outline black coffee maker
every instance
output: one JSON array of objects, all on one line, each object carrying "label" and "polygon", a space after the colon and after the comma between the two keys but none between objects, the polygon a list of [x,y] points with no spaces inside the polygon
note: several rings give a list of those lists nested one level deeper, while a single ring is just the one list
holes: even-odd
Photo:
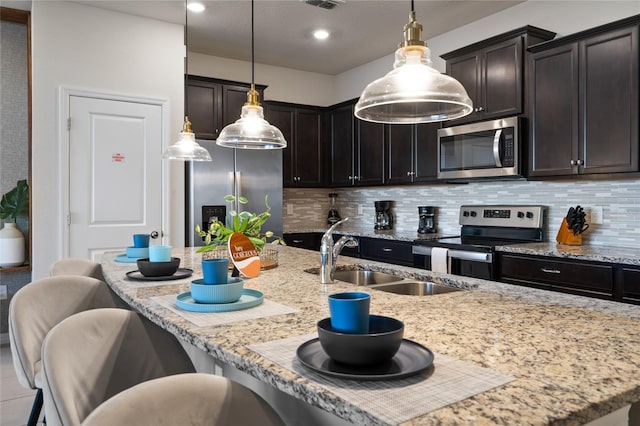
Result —
[{"label": "black coffee maker", "polygon": [[436,233],[437,231],[435,225],[435,207],[431,206],[418,206],[419,218],[419,226],[417,232],[420,234]]},{"label": "black coffee maker", "polygon": [[386,200],[386,201],[374,201],[375,211],[375,222],[374,229],[379,230],[391,230],[393,227],[393,217],[391,212],[392,204],[394,202]]}]

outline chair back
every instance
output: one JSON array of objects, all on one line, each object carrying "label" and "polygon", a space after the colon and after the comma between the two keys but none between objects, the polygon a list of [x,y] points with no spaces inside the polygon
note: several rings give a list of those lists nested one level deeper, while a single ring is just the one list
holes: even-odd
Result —
[{"label": "chair back", "polygon": [[50,276],[63,275],[79,275],[93,277],[105,281],[102,273],[102,269],[100,264],[90,260],[82,258],[66,258],[58,261],[51,265],[50,270]]},{"label": "chair back", "polygon": [[86,311],[73,315],[61,322],[50,331],[43,344],[42,355],[43,387],[45,412],[48,425],[78,425],[98,406],[111,397],[144,381],[175,374],[195,372],[194,367],[184,349],[173,335],[157,326],[139,314],[130,310],[107,308]]}]

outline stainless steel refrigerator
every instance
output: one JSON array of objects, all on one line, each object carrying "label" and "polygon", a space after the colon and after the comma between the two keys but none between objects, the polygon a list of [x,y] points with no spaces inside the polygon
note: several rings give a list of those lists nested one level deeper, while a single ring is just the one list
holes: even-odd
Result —
[{"label": "stainless steel refrigerator", "polygon": [[[202,228],[208,227],[208,223],[217,219],[223,222],[229,219],[229,212],[232,208],[237,211],[247,211],[258,214],[265,210],[265,195],[268,195],[271,216],[263,226],[262,231],[271,231],[278,236],[282,236],[282,181],[282,150],[251,150],[235,149],[218,146],[212,140],[198,140],[199,144],[208,150],[212,158],[212,162],[187,162],[185,167],[186,201],[186,214],[185,245],[190,246],[203,246],[202,238],[195,233],[195,225],[199,223]],[[249,203],[232,206],[224,201],[226,195],[239,195],[248,199]]]}]

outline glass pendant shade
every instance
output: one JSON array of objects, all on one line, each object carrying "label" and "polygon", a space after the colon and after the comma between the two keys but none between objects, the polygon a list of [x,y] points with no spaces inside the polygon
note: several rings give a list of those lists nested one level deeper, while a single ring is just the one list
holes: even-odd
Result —
[{"label": "glass pendant shade", "polygon": [[194,133],[191,130],[190,123],[187,117],[185,117],[185,124],[183,129],[180,133],[180,137],[178,141],[173,144],[167,149],[163,155],[164,159],[174,160],[197,161],[213,161],[208,151],[196,142]]},{"label": "glass pendant shade", "polygon": [[269,124],[264,118],[263,109],[257,101],[257,91],[252,88],[248,94],[248,101],[242,108],[240,119],[222,129],[219,136],[216,141],[216,144],[224,147],[246,149],[279,149],[286,148],[287,143],[281,131],[276,127]]},{"label": "glass pendant shade", "polygon": [[473,104],[462,84],[450,76],[441,73],[431,67],[430,51],[425,42],[421,40],[422,27],[416,20],[413,10],[410,15],[410,21],[405,27],[405,40],[395,52],[394,69],[383,77],[374,81],[367,85],[355,107],[354,115],[363,120],[382,123],[397,124],[406,124],[425,123],[449,120],[465,116],[472,112]]}]

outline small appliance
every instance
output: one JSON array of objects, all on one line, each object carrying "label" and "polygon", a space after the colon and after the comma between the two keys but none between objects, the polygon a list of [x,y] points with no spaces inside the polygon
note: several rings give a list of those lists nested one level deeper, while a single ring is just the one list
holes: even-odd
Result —
[{"label": "small appliance", "polygon": [[437,175],[438,179],[507,178],[517,178],[521,177],[519,149],[522,137],[523,119],[518,117],[509,117],[500,119],[444,128],[437,130],[438,139],[437,150],[438,166]]},{"label": "small appliance", "polygon": [[417,232],[420,234],[436,233],[435,220],[435,206],[418,206],[419,220],[419,226]]},{"label": "small appliance", "polygon": [[375,211],[375,222],[374,229],[379,230],[391,230],[393,227],[393,218],[391,210],[393,201],[387,200],[382,201],[374,201]]},{"label": "small appliance", "polygon": [[330,203],[330,208],[327,221],[328,225],[332,225],[340,221],[341,217],[336,207],[336,199],[338,195],[337,193],[329,193]]}]

